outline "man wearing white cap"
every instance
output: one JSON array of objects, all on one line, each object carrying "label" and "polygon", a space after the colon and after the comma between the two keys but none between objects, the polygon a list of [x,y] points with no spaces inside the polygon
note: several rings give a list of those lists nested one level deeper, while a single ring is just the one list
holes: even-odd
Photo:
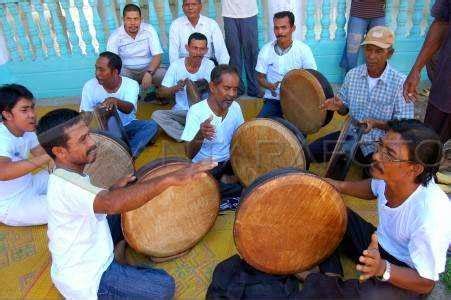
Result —
[{"label": "man wearing white cap", "polygon": [[[362,44],[365,58],[365,64],[358,66],[347,73],[341,88],[335,97],[326,100],[322,108],[328,110],[337,111],[341,114],[349,113],[352,118],[366,124],[366,131],[362,138],[361,145],[357,151],[356,158],[360,163],[367,164],[371,163],[371,157],[375,150],[374,142],[383,136],[387,127],[387,121],[398,119],[410,119],[414,117],[414,106],[410,103],[406,103],[403,96],[403,86],[406,76],[393,68],[388,62],[394,52],[393,46],[394,40],[394,34],[389,28],[381,26],[375,26],[368,32]],[[312,153],[317,161],[329,160],[340,132],[334,132],[309,145]]]}]

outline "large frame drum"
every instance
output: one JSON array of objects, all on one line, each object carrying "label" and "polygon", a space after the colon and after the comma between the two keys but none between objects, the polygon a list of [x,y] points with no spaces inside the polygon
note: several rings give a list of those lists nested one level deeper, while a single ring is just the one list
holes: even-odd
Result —
[{"label": "large frame drum", "polygon": [[279,118],[259,118],[254,120],[246,122],[237,129],[232,139],[231,154],[231,163],[235,174],[245,186],[249,186],[255,179],[264,174],[275,169],[293,167],[306,170],[308,169],[311,158],[307,143],[302,134],[295,126],[286,120]]},{"label": "large frame drum", "polygon": [[284,77],[281,83],[280,94],[281,107],[285,118],[296,126],[302,133],[307,134],[315,133],[322,127],[328,124],[333,119],[333,111],[322,110],[318,107],[323,104],[325,100],[334,96],[332,87],[325,77],[316,70],[308,69],[296,69],[288,72]]},{"label": "large frame drum", "polygon": [[[124,213],[121,217],[124,236],[128,244],[137,251],[149,256],[156,262],[165,261],[182,255],[197,244],[208,232],[214,224],[219,210],[220,195],[218,184],[214,178],[208,174],[201,179],[194,180],[182,186],[174,186],[167,189],[138,209]],[[137,171],[138,182],[143,182],[173,172],[189,165],[187,160],[179,158],[159,160],[149,163]]]},{"label": "large frame drum", "polygon": [[317,176],[294,169],[281,169],[270,172],[259,178],[243,192],[240,206],[237,211],[234,226],[234,238],[237,249],[241,257],[254,268],[270,274],[294,274],[311,268],[332,254],[341,241],[346,229],[347,219],[346,207],[339,192],[331,185]]},{"label": "large frame drum", "polygon": [[94,115],[98,123],[99,128],[104,132],[108,132],[111,135],[124,141],[128,145],[130,145],[126,132],[123,126],[118,113],[116,105],[112,109],[107,109],[104,107],[98,106],[94,111]]},{"label": "large frame drum", "polygon": [[94,131],[89,134],[95,140],[97,147],[97,153],[95,161],[85,166],[84,173],[89,175],[93,185],[103,188],[108,189],[121,178],[134,173],[133,160],[129,148],[124,141],[105,132],[98,131]]}]

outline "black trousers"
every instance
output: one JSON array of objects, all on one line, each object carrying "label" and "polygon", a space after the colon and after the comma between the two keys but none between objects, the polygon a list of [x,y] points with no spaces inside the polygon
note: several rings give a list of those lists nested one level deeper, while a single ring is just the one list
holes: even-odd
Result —
[{"label": "black trousers", "polygon": [[239,183],[234,183],[230,184],[222,183],[220,180],[224,174],[229,175],[234,175],[234,173],[230,161],[219,162],[217,166],[211,170],[210,169],[210,174],[218,181],[221,195],[221,199],[225,199],[233,197],[238,197],[241,195],[242,187]]},{"label": "black trousers", "polygon": [[[372,278],[361,283],[358,279],[343,280],[338,276],[328,276],[322,273],[333,273],[343,275],[343,271],[339,256],[339,252],[343,252],[348,256],[356,263],[364,250],[366,250],[371,240],[371,235],[375,232],[376,227],[366,221],[352,210],[347,209],[348,221],[346,231],[343,239],[336,251],[330,257],[319,265],[321,273],[310,274],[306,279],[303,288],[299,293],[296,298],[302,299],[315,298],[348,298],[381,299],[385,300],[392,299],[421,298],[424,296],[396,287],[389,283]],[[382,258],[397,266],[408,267],[405,263],[400,261],[391,255],[379,245],[379,250]]]}]

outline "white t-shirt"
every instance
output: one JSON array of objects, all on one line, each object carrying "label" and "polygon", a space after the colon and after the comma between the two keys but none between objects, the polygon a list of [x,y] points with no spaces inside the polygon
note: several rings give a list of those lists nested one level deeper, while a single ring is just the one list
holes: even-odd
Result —
[{"label": "white t-shirt", "polygon": [[401,206],[393,208],[386,206],[387,201],[385,195],[386,183],[382,180],[372,179],[371,186],[373,193],[377,196],[379,223],[377,228],[378,240],[380,244],[388,253],[416,270],[422,278],[438,281],[440,275],[445,269],[447,249],[451,241],[451,205],[447,196],[432,180],[427,187],[420,185]]},{"label": "white t-shirt", "polygon": [[[211,72],[215,66],[213,62],[209,59],[203,58],[201,65],[196,73],[191,73],[186,69],[185,62],[185,58],[181,58],[171,63],[166,73],[162,82],[162,86],[168,87],[172,87],[176,85],[179,80],[183,80],[187,78],[194,80],[206,79],[209,83],[210,81]],[[189,106],[186,89],[186,87],[181,91],[177,92],[175,95],[175,99],[176,103],[172,109],[175,110],[188,110]]]},{"label": "white t-shirt", "polygon": [[207,37],[208,47],[208,51],[205,56],[208,58],[216,58],[219,64],[229,64],[230,59],[223,35],[219,26],[216,21],[210,18],[200,15],[198,22],[194,28],[186,16],[182,16],[174,20],[170,26],[169,35],[169,61],[171,63],[182,57],[187,57],[188,53],[185,47],[187,45],[189,36],[193,33],[198,32],[203,34]]},{"label": "white t-shirt", "polygon": [[124,26],[118,28],[109,36],[107,44],[107,51],[109,51],[117,54],[121,57],[124,68],[139,70],[146,68],[149,64],[153,56],[164,53],[163,52],[157,32],[151,25],[143,22],[141,22],[139,32],[134,39],[125,31]]},{"label": "white t-shirt", "polygon": [[368,76],[367,75],[367,80],[369,87],[369,91],[371,92],[376,85],[380,78],[380,77],[375,78]]},{"label": "white t-shirt", "polygon": [[[12,162],[28,159],[30,152],[30,150],[38,146],[39,144],[36,134],[33,132],[26,132],[20,137],[13,135],[4,124],[3,122],[0,122],[0,156],[10,158]],[[12,199],[19,194],[32,186],[32,173],[27,174],[15,179],[4,181],[0,181],[0,214],[4,214],[11,203]]]},{"label": "white t-shirt", "polygon": [[102,274],[112,262],[114,257],[113,250],[113,242],[105,214],[98,214],[94,213],[93,205],[95,197],[102,189],[91,184],[89,177],[62,169],[56,169],[49,178],[47,198],[49,215],[48,222],[48,228],[49,248],[52,256],[51,277],[54,284],[64,297],[70,299],[97,299],[97,294]]},{"label": "white t-shirt", "polygon": [[222,16],[230,18],[248,18],[254,16],[258,14],[257,1],[255,0],[222,0]]},{"label": "white t-shirt", "polygon": [[122,77],[121,87],[114,93],[109,93],[105,90],[103,86],[99,84],[98,80],[94,78],[88,81],[84,86],[82,92],[82,97],[80,105],[80,111],[92,111],[108,97],[114,97],[120,100],[132,103],[135,106],[131,113],[126,114],[118,110],[118,114],[124,127],[136,119],[136,113],[137,103],[139,91],[139,84],[134,80],[127,77]]},{"label": "white t-shirt", "polygon": [[[258,56],[257,64],[255,70],[260,73],[265,74],[268,82],[273,83],[278,81],[282,81],[283,77],[290,71],[294,69],[312,69],[316,70],[317,66],[310,47],[298,40],[294,40],[291,48],[288,52],[281,56],[277,55],[274,49],[275,41],[266,44],[261,50]],[[273,97],[270,90],[265,90],[264,98],[280,100],[280,84],[276,91],[276,96]]]},{"label": "white t-shirt", "polygon": [[230,146],[234,132],[244,121],[243,115],[240,106],[237,102],[233,102],[229,109],[227,114],[224,119],[216,115],[211,109],[206,99],[200,102],[195,104],[189,109],[184,130],[181,139],[188,142],[192,141],[200,129],[200,125],[211,116],[213,116],[211,123],[216,128],[216,138],[212,141],[205,139],[199,151],[192,161],[197,162],[210,158],[218,162],[222,162],[227,161],[230,157]]}]

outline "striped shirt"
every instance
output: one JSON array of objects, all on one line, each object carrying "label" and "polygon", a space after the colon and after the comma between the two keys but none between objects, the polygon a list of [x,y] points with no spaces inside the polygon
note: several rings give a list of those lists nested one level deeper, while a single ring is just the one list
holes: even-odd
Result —
[{"label": "striped shirt", "polygon": [[368,19],[377,18],[385,16],[385,0],[352,0],[351,6],[350,15],[356,17]]},{"label": "striped shirt", "polygon": [[[368,74],[366,64],[361,65],[349,71],[346,75],[342,86],[338,93],[338,97],[344,102],[345,106],[349,108],[349,114],[355,119],[359,121],[366,119],[373,119],[381,121],[387,121],[395,119],[410,118],[414,118],[414,107],[412,103],[406,103],[403,96],[403,86],[406,76],[395,70],[388,64],[373,89],[370,92],[368,82]],[[386,133],[378,129],[373,129],[368,133],[363,135],[362,139],[361,150],[365,156],[375,151],[373,142],[382,137]]]}]

